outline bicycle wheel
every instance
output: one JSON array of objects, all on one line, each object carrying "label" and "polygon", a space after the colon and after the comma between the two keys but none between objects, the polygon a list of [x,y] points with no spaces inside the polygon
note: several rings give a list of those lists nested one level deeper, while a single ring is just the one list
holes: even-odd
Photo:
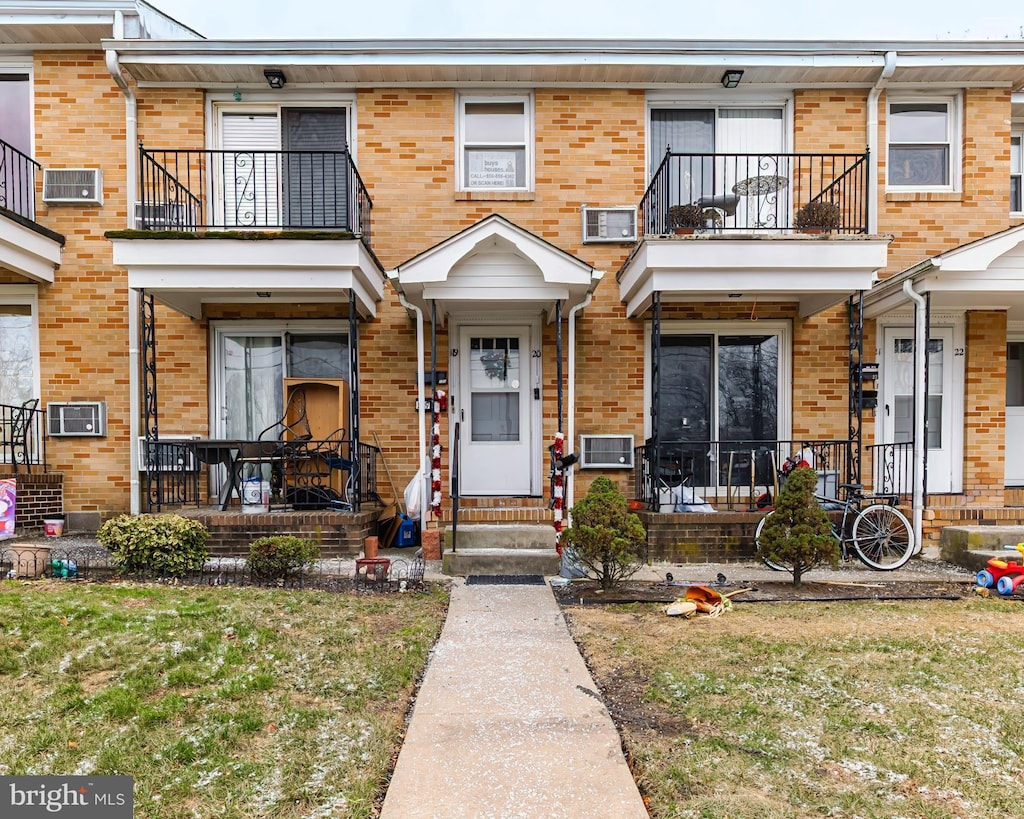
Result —
[{"label": "bicycle wheel", "polygon": [[[761,560],[767,567],[775,571],[786,572],[792,573],[792,567],[782,563],[770,560],[762,556]],[[759,520],[754,535],[755,544],[760,550],[760,537],[766,521],[775,511],[770,511]]]},{"label": "bicycle wheel", "polygon": [[896,507],[884,504],[873,504],[861,510],[854,519],[852,529],[852,546],[859,559],[871,568],[878,570],[894,570],[904,565],[910,558],[914,549],[914,534],[910,522]]}]

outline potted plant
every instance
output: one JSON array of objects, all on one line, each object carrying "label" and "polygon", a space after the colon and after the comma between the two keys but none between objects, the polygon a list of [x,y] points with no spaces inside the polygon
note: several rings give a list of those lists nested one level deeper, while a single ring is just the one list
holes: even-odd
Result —
[{"label": "potted plant", "polygon": [[676,233],[692,233],[706,225],[706,217],[703,209],[696,204],[670,206],[667,212],[668,228]]},{"label": "potted plant", "polygon": [[799,209],[795,218],[795,226],[800,230],[807,233],[828,233],[838,228],[841,223],[841,212],[839,207],[835,202],[823,200],[812,200]]}]

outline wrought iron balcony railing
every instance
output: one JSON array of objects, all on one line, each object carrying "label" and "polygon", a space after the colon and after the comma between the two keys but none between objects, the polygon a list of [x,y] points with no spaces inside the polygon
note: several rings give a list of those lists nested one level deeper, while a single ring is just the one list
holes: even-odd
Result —
[{"label": "wrought iron balcony railing", "polygon": [[[830,212],[826,232],[861,234],[868,232],[868,154],[728,153],[682,154],[668,150],[641,201],[641,217],[645,235],[671,234],[676,227],[691,227],[700,232],[793,232],[805,223],[799,217],[802,208],[811,203],[828,203],[818,209]],[[698,225],[677,225],[674,206],[696,205],[689,215],[698,214]]]},{"label": "wrought iron balcony railing", "polygon": [[36,211],[36,172],[42,167],[31,158],[2,140],[0,140],[0,207],[8,210],[29,220],[35,221]]},{"label": "wrought iron balcony railing", "polygon": [[20,405],[0,404],[0,471],[11,470],[16,473],[23,468],[30,473],[35,466],[46,472],[44,428],[43,424],[45,411],[38,407],[39,399],[32,399]]},{"label": "wrought iron balcony railing", "polygon": [[136,213],[136,227],[146,230],[234,230],[241,229],[346,231],[358,236],[369,247],[372,201],[348,151],[149,150],[140,146],[140,199]]}]

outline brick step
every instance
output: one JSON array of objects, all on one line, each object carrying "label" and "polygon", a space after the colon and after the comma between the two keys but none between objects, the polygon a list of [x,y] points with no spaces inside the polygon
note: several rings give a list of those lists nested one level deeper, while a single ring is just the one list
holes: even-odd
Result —
[{"label": "brick step", "polygon": [[463,548],[459,546],[457,553],[449,550],[444,553],[442,565],[444,574],[452,576],[487,575],[532,575],[551,576],[559,574],[560,560],[554,548],[542,549]]},{"label": "brick step", "polygon": [[458,516],[460,530],[464,524],[486,523],[491,524],[540,524],[552,526],[554,511],[545,507],[471,507],[465,508],[460,506]]},{"label": "brick step", "polygon": [[1006,544],[1015,544],[1024,542],[1024,526],[987,526],[948,526],[942,529],[940,537],[940,555],[943,560],[975,571],[985,568],[988,560],[994,557],[1004,559],[1021,561],[1020,553],[1015,550],[1007,550],[1002,547]]}]

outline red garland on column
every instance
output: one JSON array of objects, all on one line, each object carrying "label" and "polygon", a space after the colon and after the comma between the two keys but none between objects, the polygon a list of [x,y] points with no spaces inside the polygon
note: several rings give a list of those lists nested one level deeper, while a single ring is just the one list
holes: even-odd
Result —
[{"label": "red garland on column", "polygon": [[554,527],[556,534],[556,550],[559,556],[563,555],[560,540],[563,524],[564,480],[564,470],[558,465],[561,461],[564,451],[564,434],[560,431],[556,433],[552,450],[554,462],[552,466],[553,470],[553,496],[552,500],[554,512]]},{"label": "red garland on column", "polygon": [[441,504],[441,455],[440,432],[440,412],[447,407],[447,399],[445,391],[435,390],[433,394],[432,407],[431,456],[431,502],[432,512],[435,517],[440,519],[442,515]]}]

